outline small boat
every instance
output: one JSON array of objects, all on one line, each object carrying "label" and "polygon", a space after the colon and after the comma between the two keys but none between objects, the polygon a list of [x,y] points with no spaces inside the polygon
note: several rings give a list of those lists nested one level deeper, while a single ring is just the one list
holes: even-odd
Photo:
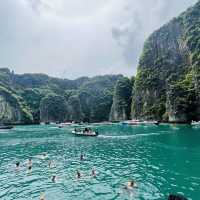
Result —
[{"label": "small boat", "polygon": [[193,121],[192,120],[191,125],[195,126],[200,125],[200,121]]},{"label": "small boat", "polygon": [[85,128],[84,130],[79,129],[75,129],[71,132],[75,135],[78,136],[83,136],[94,137],[98,136],[98,132],[96,131],[94,131],[89,128]]},{"label": "small boat", "polygon": [[154,124],[155,125],[159,125],[159,122],[157,121],[147,121],[133,120],[128,120],[130,121],[125,121],[121,122],[121,124],[126,125],[150,125]]},{"label": "small boat", "polygon": [[0,125],[0,130],[11,129],[15,127],[11,125]]},{"label": "small boat", "polygon": [[65,126],[70,126],[74,123],[68,122],[64,122],[66,123],[61,123],[57,126],[60,128],[67,127]]}]

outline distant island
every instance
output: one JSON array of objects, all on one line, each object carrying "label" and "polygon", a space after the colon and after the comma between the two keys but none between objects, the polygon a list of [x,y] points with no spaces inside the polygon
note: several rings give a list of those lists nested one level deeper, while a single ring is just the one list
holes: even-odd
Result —
[{"label": "distant island", "polygon": [[161,121],[179,123],[187,123],[193,120],[200,120],[200,19],[200,1],[197,4],[153,33],[145,42],[143,51],[140,59],[136,76],[129,79],[121,75],[113,75],[97,76],[92,78],[84,77],[74,80],[62,79],[50,77],[44,74],[26,74],[20,75],[13,72],[6,68],[0,68],[0,122],[3,124],[9,123],[14,124],[27,124],[45,122],[61,122],[65,121],[86,122],[121,121],[131,119],[156,120]]}]

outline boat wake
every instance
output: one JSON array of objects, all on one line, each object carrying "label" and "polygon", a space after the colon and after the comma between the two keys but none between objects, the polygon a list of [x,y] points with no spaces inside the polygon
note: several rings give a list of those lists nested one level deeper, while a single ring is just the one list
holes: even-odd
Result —
[{"label": "boat wake", "polygon": [[154,135],[160,135],[164,133],[144,133],[146,134],[142,134],[128,135],[99,135],[98,138],[103,138],[118,139],[124,139],[135,138],[142,137],[146,137]]}]

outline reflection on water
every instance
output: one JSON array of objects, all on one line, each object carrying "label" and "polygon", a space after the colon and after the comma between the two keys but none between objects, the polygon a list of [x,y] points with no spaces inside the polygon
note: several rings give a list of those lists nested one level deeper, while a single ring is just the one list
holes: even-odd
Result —
[{"label": "reflection on water", "polygon": [[[183,194],[190,199],[200,199],[200,175],[199,171],[200,157],[200,129],[187,126],[172,126],[168,125],[152,126],[137,126],[133,127],[116,125],[110,126],[96,126],[100,134],[97,138],[87,138],[75,137],[70,134],[72,128],[61,129],[51,126],[21,126],[17,127],[13,130],[0,132],[0,199],[11,200],[17,199],[22,200],[29,199],[38,200],[43,191],[47,200],[82,199],[82,200],[113,199],[134,199],[142,200],[167,199],[168,193],[178,193]],[[137,182],[138,188],[132,191],[127,191],[123,189],[123,185],[131,178]],[[28,170],[27,163],[29,158],[32,158],[32,171]],[[15,164],[18,160],[21,166],[16,171]],[[81,174],[81,178],[77,180],[76,175],[78,169]],[[95,169],[97,174],[96,179],[92,175],[92,169]],[[80,154],[84,154],[84,160],[80,162]],[[51,180],[54,175],[56,176],[56,183]],[[51,167],[49,167],[49,161],[51,161]]]}]

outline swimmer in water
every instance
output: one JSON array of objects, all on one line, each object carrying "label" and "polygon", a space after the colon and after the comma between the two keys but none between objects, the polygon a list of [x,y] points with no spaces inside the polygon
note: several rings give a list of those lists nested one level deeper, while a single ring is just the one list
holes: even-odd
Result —
[{"label": "swimmer in water", "polygon": [[45,159],[49,157],[48,156],[47,153],[43,153],[41,156],[41,159]]},{"label": "swimmer in water", "polygon": [[79,179],[81,178],[81,175],[79,171],[77,169],[76,175],[78,180]]},{"label": "swimmer in water", "polygon": [[40,200],[45,200],[45,197],[43,192],[40,197]]},{"label": "swimmer in water", "polygon": [[57,178],[55,175],[54,175],[51,180],[53,180],[51,181],[55,183]]},{"label": "swimmer in water", "polygon": [[32,160],[33,159],[29,158],[28,163],[29,166],[32,166]]},{"label": "swimmer in water", "polygon": [[96,170],[94,169],[92,169],[92,176],[95,177],[96,177]]},{"label": "swimmer in water", "polygon": [[28,165],[28,170],[31,171],[32,169],[32,165],[30,165],[29,167]]},{"label": "swimmer in water", "polygon": [[20,163],[21,162],[16,162],[16,168],[19,169]]},{"label": "swimmer in water", "polygon": [[84,159],[84,157],[82,153],[80,156],[80,160],[83,161]]},{"label": "swimmer in water", "polygon": [[123,188],[125,189],[130,190],[137,187],[137,185],[133,180],[129,180],[131,181],[128,181],[127,185]]},{"label": "swimmer in water", "polygon": [[52,162],[51,159],[48,163],[49,168],[53,167],[52,166]]}]

